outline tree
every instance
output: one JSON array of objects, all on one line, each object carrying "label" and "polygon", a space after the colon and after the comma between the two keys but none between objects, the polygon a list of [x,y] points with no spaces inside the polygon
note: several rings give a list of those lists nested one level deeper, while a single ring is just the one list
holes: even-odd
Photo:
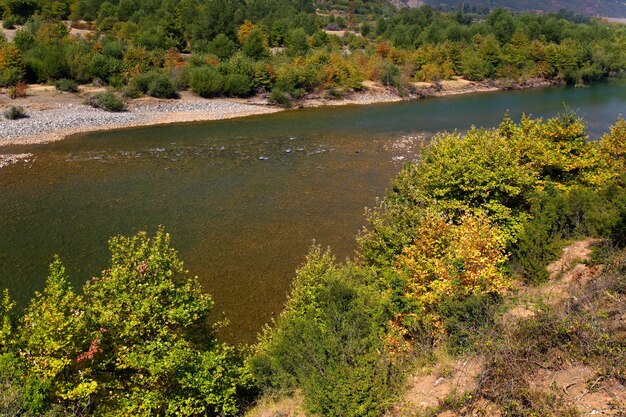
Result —
[{"label": "tree", "polygon": [[269,55],[268,44],[267,39],[263,31],[259,28],[253,28],[250,32],[246,39],[242,49],[245,55],[253,59],[257,60],[267,58]]},{"label": "tree", "polygon": [[289,33],[288,42],[289,53],[292,55],[299,55],[301,56],[306,55],[310,48],[307,37],[306,33],[303,28],[298,28],[293,30]]},{"label": "tree", "polygon": [[505,241],[500,230],[492,226],[484,212],[476,215],[464,215],[454,224],[444,216],[435,214],[428,215],[417,229],[415,239],[411,245],[406,247],[397,261],[397,267],[400,280],[391,284],[392,291],[396,292],[395,299],[396,316],[392,328],[401,335],[414,336],[418,333],[431,328],[436,338],[444,336],[443,318],[437,310],[444,301],[454,300],[460,303],[473,296],[482,296],[490,294],[501,295],[510,283],[502,269],[505,259]]},{"label": "tree", "polygon": [[64,267],[56,257],[50,268],[50,272],[43,293],[37,293],[27,309],[22,321],[19,344],[27,361],[29,376],[27,383],[27,405],[33,413],[42,413],[55,398],[80,402],[86,400],[98,386],[89,374],[78,374],[77,359],[88,343],[89,331],[85,308],[82,297],[74,293],[70,285]]},{"label": "tree", "polygon": [[25,70],[19,49],[17,48],[15,44],[7,44],[0,47],[0,86],[12,86],[23,80],[25,74]]},{"label": "tree", "polygon": [[218,34],[208,45],[208,52],[213,54],[222,60],[225,60],[229,58],[233,55],[237,48],[235,42],[233,41],[224,34]]},{"label": "tree", "polygon": [[[160,229],[152,239],[144,232],[132,237],[116,237],[110,240],[111,264],[100,276],[90,281],[84,286],[84,297],[72,291],[60,260],[54,259],[44,292],[36,294],[15,331],[8,355],[0,352],[0,387],[10,394],[0,397],[1,412],[24,404],[23,408],[39,416],[53,409],[62,413],[106,415],[199,415],[222,416],[235,414],[238,409],[238,392],[249,382],[239,354],[231,347],[216,340],[208,315],[212,306],[211,296],[201,293],[197,279],[189,275],[170,243],[170,236]],[[6,300],[1,305],[2,339],[10,328],[3,324],[11,303]],[[15,369],[10,375],[8,365]]]}]

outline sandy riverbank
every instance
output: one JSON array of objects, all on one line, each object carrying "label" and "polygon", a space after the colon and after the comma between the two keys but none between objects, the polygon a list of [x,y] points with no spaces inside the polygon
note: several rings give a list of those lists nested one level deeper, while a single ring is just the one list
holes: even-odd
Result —
[{"label": "sandy riverbank", "polygon": [[[178,100],[162,100],[151,98],[143,98],[131,101],[128,105],[128,112],[112,113],[89,107],[82,103],[87,96],[103,89],[91,87],[82,87],[79,94],[58,93],[52,86],[30,86],[27,97],[13,100],[9,99],[5,94],[0,95],[0,108],[5,108],[12,105],[21,106],[27,111],[28,118],[12,121],[2,118],[0,122],[0,146],[37,144],[61,140],[72,134],[95,131],[174,123],[217,120],[274,113],[285,109],[270,105],[263,97],[254,97],[250,99],[201,99],[188,92],[183,92]],[[298,104],[298,107],[315,107],[329,105],[360,105],[408,100],[425,97],[437,97],[499,90],[511,87],[500,83],[475,83],[460,79],[433,84],[429,83],[416,83],[414,91],[402,97],[394,91],[371,82],[364,83],[364,91],[355,93],[345,98],[337,100],[328,99],[321,95],[311,95]],[[549,82],[540,80],[522,85],[516,85],[515,89],[550,85]]]}]

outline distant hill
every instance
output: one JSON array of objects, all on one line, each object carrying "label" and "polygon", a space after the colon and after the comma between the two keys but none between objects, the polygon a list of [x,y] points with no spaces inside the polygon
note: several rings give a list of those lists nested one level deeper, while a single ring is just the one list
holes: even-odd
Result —
[{"label": "distant hill", "polygon": [[418,7],[424,4],[429,4],[438,7],[459,8],[463,2],[466,6],[492,9],[498,7],[502,7],[517,11],[557,11],[564,9],[587,15],[626,18],[626,1],[622,0],[472,0],[467,1],[453,0],[395,0],[390,2],[398,6],[405,5],[409,7]]}]

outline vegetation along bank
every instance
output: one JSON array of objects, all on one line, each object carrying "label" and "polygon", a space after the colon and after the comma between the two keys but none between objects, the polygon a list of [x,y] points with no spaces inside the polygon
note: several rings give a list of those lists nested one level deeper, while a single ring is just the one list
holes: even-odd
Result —
[{"label": "vegetation along bank", "polygon": [[[167,3],[148,4],[139,0],[126,0],[119,4],[81,0],[72,3],[12,1],[2,5],[4,36],[0,36],[0,104],[6,109],[1,134],[3,144],[57,139],[77,131],[181,121],[204,120],[268,112],[267,104],[285,107],[304,105],[377,102],[436,95],[565,83],[581,85],[620,73],[626,68],[626,27],[565,12],[540,15],[526,13],[516,14],[499,9],[487,14],[436,11],[431,7],[395,10],[374,1],[360,2],[352,9],[347,2],[277,1],[189,1],[174,5]],[[229,97],[228,104],[202,105],[202,98]],[[122,113],[108,116],[105,111]],[[99,109],[92,113],[87,106]]]}]

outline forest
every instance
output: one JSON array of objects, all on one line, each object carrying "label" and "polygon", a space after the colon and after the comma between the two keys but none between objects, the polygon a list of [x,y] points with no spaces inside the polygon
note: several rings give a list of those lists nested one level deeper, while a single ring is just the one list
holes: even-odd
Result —
[{"label": "forest", "polygon": [[[499,80],[505,88],[512,88],[529,80],[544,80],[581,85],[621,73],[626,66],[626,30],[623,25],[611,24],[566,12],[538,15],[529,13],[515,14],[500,8],[487,15],[456,12],[440,12],[430,7],[396,10],[377,2],[357,2],[352,10],[347,2],[322,2],[281,0],[199,1],[191,0],[152,2],[141,0],[56,2],[24,0],[4,0],[0,5],[4,28],[19,27],[10,43],[0,37],[0,83],[12,98],[23,93],[25,83],[55,84],[60,91],[75,92],[78,84],[107,85],[117,98],[130,99],[145,95],[161,98],[177,98],[179,90],[190,90],[201,97],[266,95],[275,103],[286,105],[313,92],[325,92],[328,97],[340,97],[363,88],[363,81],[377,82],[403,95],[415,94],[415,82],[435,82],[460,77],[473,81]],[[73,28],[87,31],[86,35],[70,35]]]}]

